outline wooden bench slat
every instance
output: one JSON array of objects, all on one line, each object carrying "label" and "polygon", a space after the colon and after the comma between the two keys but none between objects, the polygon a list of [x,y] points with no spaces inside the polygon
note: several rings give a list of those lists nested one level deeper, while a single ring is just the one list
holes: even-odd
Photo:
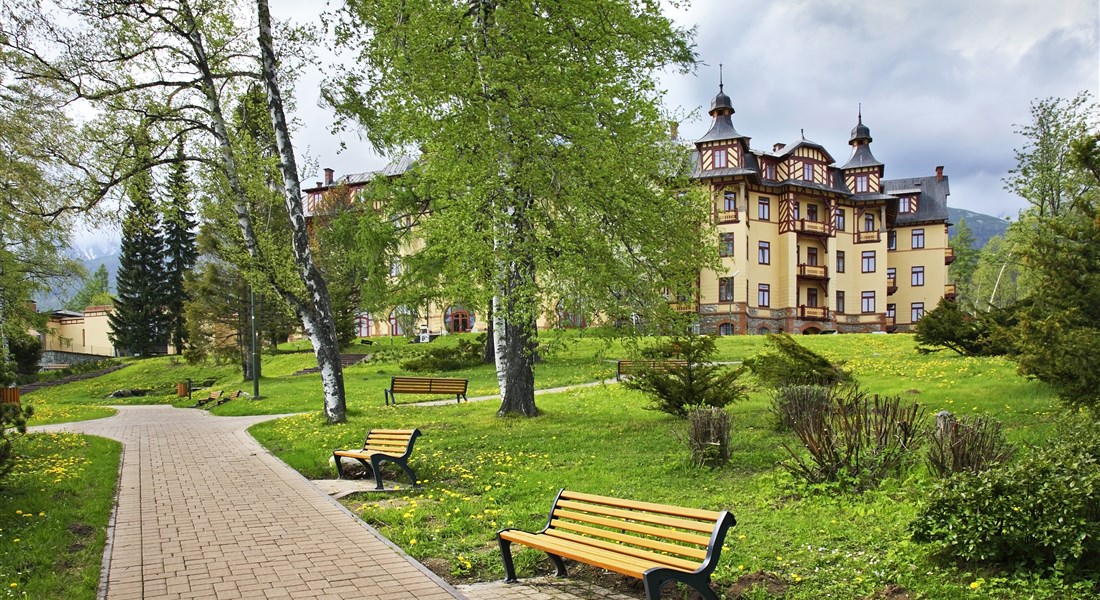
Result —
[{"label": "wooden bench slat", "polygon": [[616,553],[624,554],[644,560],[669,566],[687,571],[691,571],[698,567],[700,560],[691,561],[673,556],[662,554],[631,546],[578,535],[563,530],[549,529],[545,535],[596,547]]},{"label": "wooden bench slat", "polygon": [[553,514],[555,517],[568,519],[638,533],[674,539],[681,542],[694,544],[704,547],[708,546],[711,538],[682,532],[623,521],[556,509]]},{"label": "wooden bench slat", "polygon": [[373,429],[369,431],[371,434],[380,435],[397,435],[410,436],[417,430],[399,429]]},{"label": "wooden bench slat", "polygon": [[562,498],[598,504],[602,504],[624,508],[692,518],[714,522],[721,517],[721,513],[717,511],[680,507],[670,505],[628,500],[565,490],[561,493]]},{"label": "wooden bench slat", "polygon": [[524,532],[510,531],[502,534],[502,537],[547,552],[636,578],[642,578],[644,572],[654,567],[666,567],[690,573],[693,569],[681,569],[667,564],[650,561],[595,547],[587,544],[575,542],[549,536]]},{"label": "wooden bench slat", "polygon": [[684,546],[647,538],[624,534],[612,531],[555,519],[551,523],[551,528],[546,531],[548,535],[555,530],[577,531],[593,536],[597,536],[629,544],[639,545],[656,550],[687,556],[701,560],[705,558],[706,554],[705,549],[689,546]]},{"label": "wooden bench slat", "polygon": [[639,511],[624,510],[602,505],[583,503],[566,500],[560,500],[557,506],[586,513],[619,518],[630,521],[635,521],[675,528],[706,533],[713,531],[713,519],[709,524],[694,520],[688,520]]},{"label": "wooden bench slat", "polygon": [[400,467],[408,474],[413,486],[417,486],[417,479],[415,473],[408,465],[408,459],[412,452],[415,441],[420,434],[419,429],[407,430],[387,430],[379,429],[368,431],[362,448],[358,450],[346,449],[335,450],[332,455],[335,460],[338,478],[343,478],[340,458],[350,458],[360,461],[373,472],[376,483],[376,489],[383,489],[380,469],[382,462],[390,462]]}]

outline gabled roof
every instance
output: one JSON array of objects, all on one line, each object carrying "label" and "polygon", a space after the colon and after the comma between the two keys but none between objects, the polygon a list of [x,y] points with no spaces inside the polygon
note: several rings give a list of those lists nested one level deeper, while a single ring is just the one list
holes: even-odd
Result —
[{"label": "gabled roof", "polygon": [[[933,176],[882,181],[883,189],[896,197],[906,195],[919,194],[917,205],[917,211],[913,213],[897,213],[896,224],[901,225],[926,222],[947,222],[948,218],[947,205],[947,198],[950,193],[948,176],[941,177]],[[891,207],[896,213],[897,201],[895,198]]]},{"label": "gabled roof", "polygon": [[783,158],[794,152],[798,147],[803,147],[817,149],[825,155],[828,164],[832,164],[836,161],[827,150],[822,145],[802,137],[802,138],[791,144],[787,145],[777,153],[773,153],[772,156]]},{"label": "gabled roof", "polygon": [[843,169],[849,169],[863,167],[884,166],[884,164],[878,161],[873,155],[868,144],[853,145],[852,154],[847,163],[840,168]]},{"label": "gabled roof", "polygon": [[341,185],[355,186],[362,185],[379,176],[392,177],[400,176],[409,170],[416,161],[415,157],[408,155],[403,155],[396,158],[379,170],[347,174],[334,179],[332,183],[304,189],[303,192],[315,192]]}]

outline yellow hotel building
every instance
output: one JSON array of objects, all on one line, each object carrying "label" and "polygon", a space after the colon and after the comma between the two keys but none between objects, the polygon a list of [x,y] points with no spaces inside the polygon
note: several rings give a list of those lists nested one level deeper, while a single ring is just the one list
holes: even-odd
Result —
[{"label": "yellow hotel building", "polygon": [[[719,241],[720,268],[699,273],[695,300],[675,304],[677,311],[697,313],[700,332],[726,335],[769,332],[814,333],[823,331],[864,332],[907,330],[944,297],[954,299],[954,285],[947,282],[947,266],[954,258],[947,237],[949,184],[941,166],[933,176],[891,180],[884,179],[884,166],[871,153],[871,134],[860,115],[850,137],[851,156],[840,168],[825,148],[804,138],[790,145],[776,144],[770,153],[750,148],[750,138],[739,133],[732,124],[733,106],[720,87],[709,112],[713,119],[711,127],[692,147],[693,179],[710,190],[714,202],[711,222]],[[434,334],[485,330],[485,320],[471,308],[457,303],[432,305],[416,316],[410,329],[399,316],[411,310],[399,306],[385,315],[358,315],[356,335],[410,335],[426,330]],[[322,209],[325,194],[342,185],[356,195],[372,177],[400,177],[413,163],[405,156],[377,172],[354,174],[335,179],[332,169],[325,169],[324,179],[305,191],[307,217]],[[584,316],[565,314],[559,306],[538,323],[540,327],[585,326]]]},{"label": "yellow hotel building", "polygon": [[721,88],[711,103],[712,126],[693,146],[693,179],[708,188],[714,201],[712,219],[719,242],[720,268],[699,273],[697,303],[679,309],[698,312],[700,331],[725,335],[768,332],[813,333],[824,331],[859,332],[907,330],[944,297],[954,298],[954,285],[947,282],[947,266],[954,259],[947,240],[949,183],[940,166],[933,176],[891,180],[884,179],[884,165],[872,155],[870,131],[860,117],[850,136],[851,155],[840,167],[824,147],[804,138],[790,145],[776,144],[770,152],[750,149],[749,139],[734,128],[732,102]]}]

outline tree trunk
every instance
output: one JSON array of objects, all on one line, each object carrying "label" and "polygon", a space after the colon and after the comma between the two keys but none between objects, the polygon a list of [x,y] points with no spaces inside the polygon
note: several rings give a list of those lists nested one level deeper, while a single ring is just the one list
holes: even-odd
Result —
[{"label": "tree trunk", "polygon": [[[538,416],[539,412],[534,402],[533,346],[535,338],[529,333],[534,330],[534,322],[527,323],[522,320],[514,320],[510,323],[501,318],[495,318],[494,327],[494,346],[498,381],[501,393],[501,404],[497,414],[503,416],[510,414],[519,414],[530,417]],[[509,301],[498,296],[494,300],[494,304]],[[494,314],[500,314],[504,311],[496,310]]]},{"label": "tree trunk", "polygon": [[525,211],[530,202],[530,196],[520,192],[514,205],[506,209],[511,219],[498,227],[496,243],[501,274],[498,291],[493,300],[493,337],[498,380],[502,401],[497,415],[519,414],[533,418],[539,414],[534,398],[533,358],[537,341],[535,267],[533,260],[524,254],[529,245],[523,242],[533,233]]},{"label": "tree trunk", "polygon": [[490,307],[488,311],[486,338],[483,348],[482,355],[482,362],[485,364],[494,364],[496,355],[495,350],[495,336],[494,317],[490,302]]},{"label": "tree trunk", "polygon": [[276,73],[277,63],[273,47],[270,12],[267,0],[257,0],[257,9],[262,78],[267,95],[267,105],[273,127],[284,183],[285,202],[292,229],[292,240],[295,262],[309,297],[299,311],[307,337],[311,340],[320,369],[324,393],[324,409],[329,423],[346,422],[345,390],[334,316],[327,285],[312,258],[301,197],[301,188]]}]

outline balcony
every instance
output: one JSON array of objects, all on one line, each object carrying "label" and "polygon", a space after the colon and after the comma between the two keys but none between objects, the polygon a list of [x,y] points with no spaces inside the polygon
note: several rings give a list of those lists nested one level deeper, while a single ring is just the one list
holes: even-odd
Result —
[{"label": "balcony", "polygon": [[829,316],[827,307],[817,307],[802,305],[800,305],[798,309],[799,318],[806,320],[828,320]]},{"label": "balcony", "polygon": [[954,262],[956,258],[955,253],[953,248],[947,247],[945,250],[945,265],[950,265]]},{"label": "balcony", "polygon": [[798,277],[810,279],[820,279],[824,280],[829,278],[827,266],[821,265],[799,264],[798,267]]},{"label": "balcony", "polygon": [[944,296],[947,300],[954,301],[957,297],[957,291],[956,284],[950,283],[945,285],[944,292]]},{"label": "balcony", "polygon": [[683,301],[681,302],[674,302],[669,304],[672,311],[679,313],[694,313],[698,311],[697,302]]},{"label": "balcony", "polygon": [[881,236],[879,231],[863,231],[853,233],[854,243],[875,243],[880,242]]},{"label": "balcony", "polygon": [[896,277],[887,277],[887,295],[891,295],[895,293],[898,288],[896,280]]},{"label": "balcony", "polygon": [[715,220],[716,224],[733,223],[739,222],[738,210],[723,210],[721,211],[716,211],[715,216]]},{"label": "balcony", "polygon": [[829,236],[829,229],[827,223],[803,219],[798,219],[793,222],[793,229],[800,233],[812,235],[825,236]]}]

